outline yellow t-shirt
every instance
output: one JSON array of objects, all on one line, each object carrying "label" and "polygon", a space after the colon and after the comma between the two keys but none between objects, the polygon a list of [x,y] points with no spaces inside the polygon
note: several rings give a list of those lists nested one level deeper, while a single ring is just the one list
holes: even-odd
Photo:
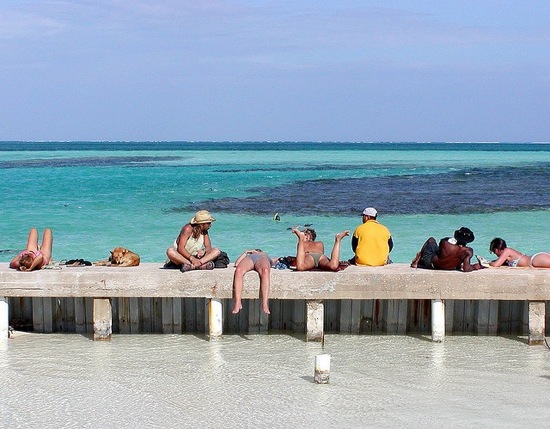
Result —
[{"label": "yellow t-shirt", "polygon": [[386,265],[390,251],[388,241],[391,236],[390,231],[383,225],[373,219],[370,219],[355,229],[354,236],[357,240],[357,246],[355,250],[355,261],[358,266],[381,266]]}]

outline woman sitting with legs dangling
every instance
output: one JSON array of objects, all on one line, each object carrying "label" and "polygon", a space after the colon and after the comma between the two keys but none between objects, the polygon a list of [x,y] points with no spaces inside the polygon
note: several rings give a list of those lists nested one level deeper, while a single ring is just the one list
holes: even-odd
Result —
[{"label": "woman sitting with legs dangling", "polygon": [[270,286],[270,271],[272,266],[278,259],[271,259],[268,254],[260,249],[246,250],[239,256],[235,262],[235,269],[233,281],[234,301],[234,307],[231,313],[236,314],[242,309],[242,294],[244,279],[244,275],[248,272],[253,270],[257,272],[260,278],[260,288],[262,304],[262,309],[265,314],[270,314],[268,303],[268,298]]}]

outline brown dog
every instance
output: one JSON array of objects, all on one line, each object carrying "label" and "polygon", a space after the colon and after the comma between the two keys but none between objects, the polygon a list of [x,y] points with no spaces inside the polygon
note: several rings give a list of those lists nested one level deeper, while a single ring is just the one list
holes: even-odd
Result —
[{"label": "brown dog", "polygon": [[108,260],[99,261],[94,263],[94,265],[107,266],[118,266],[122,267],[137,266],[140,264],[140,256],[128,249],[121,247],[116,247],[111,251]]}]

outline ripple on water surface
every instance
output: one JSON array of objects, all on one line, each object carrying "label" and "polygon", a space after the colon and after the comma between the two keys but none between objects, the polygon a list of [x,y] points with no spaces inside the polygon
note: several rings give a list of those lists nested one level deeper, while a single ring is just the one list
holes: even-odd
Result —
[{"label": "ripple on water surface", "polygon": [[[216,341],[193,335],[115,335],[111,342],[93,342],[86,336],[54,334],[48,335],[17,333],[0,351],[3,376],[2,391],[4,403],[1,413],[2,421],[13,427],[246,427],[260,425],[270,427],[356,427],[373,426],[396,427],[439,424],[442,420],[450,427],[478,424],[493,426],[533,426],[549,416],[547,394],[550,383],[549,350],[545,347],[528,347],[523,339],[495,337],[450,337],[442,344],[433,343],[426,337],[328,335],[324,350],[319,343],[308,343],[291,335],[226,336]],[[317,386],[313,381],[315,355],[331,353],[330,384]]]}]

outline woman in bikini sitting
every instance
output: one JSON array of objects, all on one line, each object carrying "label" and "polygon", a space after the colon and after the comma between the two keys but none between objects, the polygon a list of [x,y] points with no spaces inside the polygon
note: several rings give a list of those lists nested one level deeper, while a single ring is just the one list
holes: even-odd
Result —
[{"label": "woman in bikini sitting", "polygon": [[239,256],[235,262],[235,269],[233,281],[234,298],[235,304],[232,313],[237,314],[242,308],[242,293],[245,274],[250,271],[255,270],[258,274],[260,278],[260,288],[262,303],[262,309],[265,314],[270,314],[268,303],[268,298],[270,286],[270,270],[272,266],[278,259],[271,259],[268,254],[260,249],[246,250]]},{"label": "woman in bikini sitting", "polygon": [[531,256],[523,254],[512,248],[508,247],[504,239],[500,238],[494,238],[490,244],[490,252],[494,253],[498,258],[498,259],[489,263],[490,266],[497,267],[504,265],[512,267],[546,268],[550,268],[550,253],[546,252],[540,252]]},{"label": "woman in bikini sitting", "polygon": [[315,240],[316,234],[313,229],[308,228],[303,231],[293,228],[292,231],[298,238],[296,260],[296,271],[304,271],[316,268],[328,271],[337,271],[340,264],[340,243],[342,238],[349,235],[349,231],[347,230],[340,233],[335,236],[335,241],[330,259],[324,255],[324,243]]},{"label": "woman in bikini sitting", "polygon": [[37,228],[32,228],[29,233],[27,242],[26,249],[12,259],[9,266],[14,269],[22,271],[27,271],[38,270],[42,268],[50,262],[51,258],[53,241],[52,229],[46,228],[43,233],[42,244],[40,247],[38,241],[39,236]]}]

